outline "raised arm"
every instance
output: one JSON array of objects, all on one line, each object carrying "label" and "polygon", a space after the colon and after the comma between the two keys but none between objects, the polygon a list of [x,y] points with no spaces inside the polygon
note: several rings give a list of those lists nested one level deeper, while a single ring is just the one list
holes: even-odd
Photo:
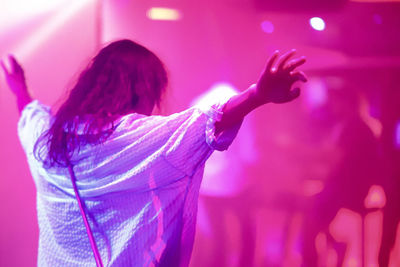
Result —
[{"label": "raised arm", "polygon": [[293,84],[298,81],[306,82],[307,79],[304,73],[296,69],[296,68],[305,63],[305,57],[288,60],[295,54],[296,50],[292,50],[280,56],[278,50],[269,58],[266,67],[257,83],[241,93],[231,98],[225,106],[223,111],[223,115],[220,121],[215,124],[215,133],[216,137],[220,133],[239,122],[249,113],[256,108],[268,103],[284,103],[292,101],[300,95],[300,88],[296,88],[292,89]]},{"label": "raised arm", "polygon": [[33,100],[27,88],[25,80],[24,72],[21,66],[17,61],[14,56],[10,55],[9,54],[8,59],[10,67],[10,71],[6,66],[3,60],[0,63],[1,66],[4,72],[5,77],[8,85],[10,89],[16,97],[18,110],[20,114],[25,106]]}]

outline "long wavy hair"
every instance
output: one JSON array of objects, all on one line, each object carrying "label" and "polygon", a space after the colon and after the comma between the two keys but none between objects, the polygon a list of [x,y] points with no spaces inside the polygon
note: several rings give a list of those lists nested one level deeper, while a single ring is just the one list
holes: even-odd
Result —
[{"label": "long wavy hair", "polygon": [[166,71],[162,62],[156,55],[146,48],[130,40],[120,40],[112,43],[100,50],[87,67],[80,75],[75,86],[71,90],[67,99],[61,106],[55,115],[49,129],[38,140],[35,145],[34,152],[36,158],[44,163],[44,167],[67,166],[72,155],[79,151],[82,146],[89,144],[98,144],[103,142],[114,132],[114,121],[121,116],[134,112],[140,101],[145,101],[154,107],[160,105],[161,98],[167,86],[168,80]]}]

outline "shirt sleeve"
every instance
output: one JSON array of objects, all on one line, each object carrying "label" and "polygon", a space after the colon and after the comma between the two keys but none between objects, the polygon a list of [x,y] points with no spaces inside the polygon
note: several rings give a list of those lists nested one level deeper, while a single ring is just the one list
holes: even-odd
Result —
[{"label": "shirt sleeve", "polygon": [[19,139],[23,148],[27,153],[33,153],[33,148],[37,140],[40,136],[48,127],[50,119],[50,108],[42,104],[37,100],[35,100],[26,105],[21,114],[18,124],[18,133]]},{"label": "shirt sleeve", "polygon": [[230,145],[236,136],[241,124],[240,123],[223,132],[217,137],[215,135],[215,122],[220,121],[223,114],[222,110],[226,102],[222,102],[208,106],[197,106],[191,109],[191,116],[178,126],[166,143],[164,155],[168,162],[191,177],[198,168],[198,167],[203,166],[205,162],[211,154],[213,150],[218,150],[220,151],[227,150]]},{"label": "shirt sleeve", "polygon": [[[134,113],[125,116],[115,123],[115,131],[102,145],[88,145],[82,148],[72,159],[74,166],[74,171],[78,179],[78,187],[83,197],[101,195],[107,193],[128,190],[142,191],[149,189],[149,177],[154,177],[156,186],[160,187],[170,184],[187,176],[193,176],[200,168],[204,167],[205,162],[214,150],[225,150],[230,146],[240,127],[241,123],[223,132],[215,137],[215,122],[222,118],[222,111],[226,101],[222,101],[208,106],[195,106],[184,111],[167,116],[147,116]],[[55,168],[47,178],[49,182],[66,191],[73,192],[69,181],[64,178],[66,171]],[[37,123],[29,122],[29,128],[33,128],[40,124],[44,125],[47,117],[45,110],[40,110],[27,112],[21,125],[31,117],[36,119]],[[21,132],[25,132],[25,128],[21,126]]]}]

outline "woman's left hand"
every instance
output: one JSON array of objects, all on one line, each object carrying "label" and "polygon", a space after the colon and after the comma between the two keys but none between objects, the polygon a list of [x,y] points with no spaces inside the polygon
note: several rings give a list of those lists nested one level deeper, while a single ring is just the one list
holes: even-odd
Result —
[{"label": "woman's left hand", "polygon": [[298,67],[305,63],[305,57],[301,57],[288,61],[295,54],[296,50],[293,49],[279,57],[279,52],[277,51],[271,56],[267,63],[267,65],[258,82],[255,91],[256,98],[261,104],[272,103],[284,103],[292,101],[300,95],[300,88],[291,89],[293,84],[298,81],[306,82],[308,80],[302,71],[297,70]]}]

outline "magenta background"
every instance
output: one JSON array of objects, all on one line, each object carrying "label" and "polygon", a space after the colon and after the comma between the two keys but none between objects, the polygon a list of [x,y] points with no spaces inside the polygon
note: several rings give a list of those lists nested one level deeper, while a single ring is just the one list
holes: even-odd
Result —
[{"label": "magenta background", "polygon": [[[400,114],[384,107],[379,99],[399,97],[398,81],[400,65],[399,2],[383,4],[332,1],[333,5],[323,6],[317,1],[307,1],[300,7],[290,0],[288,6],[277,1],[246,0],[186,1],[111,0],[99,2],[87,0],[67,18],[60,20],[78,1],[59,1],[58,5],[47,8],[52,1],[38,1],[44,8],[24,9],[31,1],[2,0],[0,10],[0,55],[3,59],[7,53],[14,53],[24,67],[29,87],[35,97],[47,104],[57,106],[65,91],[102,42],[123,38],[131,38],[150,48],[163,59],[170,73],[170,89],[162,112],[166,114],[186,109],[194,99],[218,82],[228,82],[241,91],[256,81],[269,55],[276,49],[286,50],[295,48],[309,59],[303,69],[313,79],[334,75],[349,79],[364,92],[372,103],[378,118],[383,114],[393,122]],[[36,266],[38,230],[35,207],[35,188],[16,134],[18,115],[13,96],[5,85],[4,78],[0,75],[0,174],[0,266]],[[307,153],[296,147],[295,130],[301,128],[306,102],[304,98],[284,106],[270,106],[262,108],[251,115],[250,133],[243,138],[253,138],[256,149],[250,152],[251,164],[243,164],[241,175],[260,188],[267,204],[282,192],[296,192],[299,188],[299,173],[309,162],[302,155]],[[287,211],[267,205],[253,211],[257,232],[255,266],[262,266],[265,257],[282,259],[282,230],[288,217]],[[332,227],[338,239],[345,238],[350,245],[345,266],[360,266],[360,216],[347,210],[342,210]],[[202,211],[202,198],[200,198],[199,225],[191,266],[206,266],[204,261],[211,253],[208,249],[213,240],[207,232],[207,212]],[[369,214],[366,244],[368,266],[376,266],[376,256],[381,228],[381,211]],[[146,16],[146,11],[153,6],[177,8],[184,15],[180,21],[151,21]],[[231,234],[227,239],[230,245],[225,249],[234,263],[239,245],[237,220],[228,212],[226,218]],[[318,32],[310,28],[307,20],[314,16],[321,16],[327,23],[326,31]],[[274,33],[264,33],[260,25],[265,19],[274,23]],[[392,256],[392,265],[398,267],[400,254],[397,246]],[[293,261],[289,266],[296,266],[296,252],[291,252],[287,258]],[[376,13],[382,18],[382,24],[377,23]]]}]

